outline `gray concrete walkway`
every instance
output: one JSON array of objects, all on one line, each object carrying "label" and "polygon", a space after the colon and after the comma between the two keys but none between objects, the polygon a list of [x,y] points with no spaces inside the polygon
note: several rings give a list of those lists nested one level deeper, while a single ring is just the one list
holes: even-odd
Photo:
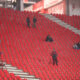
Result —
[{"label": "gray concrete walkway", "polygon": [[0,66],[1,70],[3,67],[3,70],[6,70],[10,73],[14,73],[15,76],[20,76],[21,78],[21,79],[34,80],[42,80],[38,78],[37,78],[33,75],[28,74],[30,73],[24,72],[23,71],[23,70],[16,68],[18,67],[14,67],[10,64],[6,64],[4,61],[5,66],[4,67]]},{"label": "gray concrete walkway", "polygon": [[54,16],[47,14],[40,14],[42,15],[51,20],[52,20],[52,21],[57,23],[63,27],[65,27],[65,28],[70,30],[76,34],[80,35],[80,30],[79,30],[76,28],[66,23],[59,19]]}]

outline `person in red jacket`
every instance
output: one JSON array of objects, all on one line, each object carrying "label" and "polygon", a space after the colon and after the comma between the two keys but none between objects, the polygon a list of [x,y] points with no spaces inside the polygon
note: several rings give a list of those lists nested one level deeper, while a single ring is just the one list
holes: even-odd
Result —
[{"label": "person in red jacket", "polygon": [[57,54],[55,50],[54,48],[51,54],[53,61],[53,65],[56,65],[54,64],[58,65]]}]

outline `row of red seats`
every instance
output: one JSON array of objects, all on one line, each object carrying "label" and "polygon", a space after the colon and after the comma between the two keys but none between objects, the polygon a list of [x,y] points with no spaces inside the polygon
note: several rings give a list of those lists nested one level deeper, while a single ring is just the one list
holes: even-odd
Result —
[{"label": "row of red seats", "polygon": [[75,16],[77,15],[71,16],[64,15],[62,14],[63,15],[59,14],[53,14],[53,16],[55,16],[65,22],[76,28],[80,29],[80,23],[79,25],[80,20],[80,16]]},{"label": "row of red seats", "polygon": [[[57,80],[61,79],[63,80],[65,79],[70,80],[71,79],[75,80],[79,79],[79,71],[80,65],[79,67],[80,55],[80,51],[77,51],[72,49],[72,44],[73,46],[74,42],[78,42],[80,40],[80,36],[64,28],[63,28],[59,25],[55,23],[36,13],[30,13],[24,12],[23,11],[23,15],[20,11],[19,13],[19,15],[17,11],[16,14],[18,16],[20,16],[16,18],[16,16],[10,15],[7,21],[7,18],[5,14],[4,17],[2,17],[3,21],[1,22],[5,24],[1,25],[1,31],[2,37],[1,42],[2,40],[2,45],[4,53],[3,57],[5,62],[6,61],[9,64],[11,64],[19,69],[25,70],[23,71],[25,72],[29,72],[29,74],[34,75],[38,78],[41,78],[41,80],[52,80],[56,79]],[[54,48],[55,48],[58,54],[59,66],[53,66],[51,61],[50,65],[49,63],[50,59],[51,59],[50,55],[53,49]],[[35,15],[37,19],[36,28],[31,28],[29,29],[26,24],[26,16],[30,16],[31,22],[34,15],[35,14]],[[53,43],[49,43],[45,42],[45,38],[49,33],[54,40],[54,42]],[[10,18],[15,18],[13,19],[17,21],[14,21],[14,22],[10,20]],[[13,13],[11,14],[15,14],[14,11],[12,11]],[[4,18],[6,20],[4,23]],[[9,14],[8,12],[7,14]],[[5,10],[4,11],[5,13]],[[9,20],[9,23],[8,21]]]}]

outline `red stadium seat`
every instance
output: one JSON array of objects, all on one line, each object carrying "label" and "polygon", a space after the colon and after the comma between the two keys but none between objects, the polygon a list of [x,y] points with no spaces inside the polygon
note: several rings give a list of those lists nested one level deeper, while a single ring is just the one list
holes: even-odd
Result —
[{"label": "red stadium seat", "polygon": [[[3,61],[7,63],[7,64],[11,64],[13,66],[18,67],[16,68],[21,69],[25,72],[27,72],[31,75],[35,75],[36,78],[40,78],[42,80],[54,80],[52,79],[59,80],[78,80],[79,78],[79,71],[80,65],[79,67],[80,59],[80,51],[79,51],[72,49],[73,44],[80,41],[80,36],[69,30],[64,28],[56,23],[51,21],[47,19],[43,16],[37,13],[27,12],[14,11],[9,9],[0,8],[0,20],[2,25],[0,25],[0,34],[2,35],[1,42],[2,40],[1,46],[4,54],[3,55]],[[71,16],[61,15],[56,14],[54,15],[69,24],[72,25],[77,28],[79,25],[78,19],[80,19],[79,16],[75,16],[69,17]],[[13,73],[9,74],[6,69],[5,71],[0,70],[0,76],[0,80],[2,80],[1,78],[3,78],[6,80],[7,80],[8,77],[8,80],[17,80],[17,79],[21,80],[22,79],[18,76],[16,77]],[[57,53],[58,53],[58,61],[59,66],[53,66],[51,61],[49,65],[49,61],[51,60],[51,56],[50,55],[53,49],[54,48],[55,48]],[[45,42],[45,39],[48,34],[50,34],[54,41],[51,43],[49,43]],[[26,22],[26,17],[29,16],[30,18],[31,24],[30,28],[27,27]],[[32,28],[33,24],[32,19],[33,21],[33,19],[34,14],[37,19],[36,28]],[[76,18],[76,22],[75,20]],[[73,22],[74,20],[74,24]]]}]

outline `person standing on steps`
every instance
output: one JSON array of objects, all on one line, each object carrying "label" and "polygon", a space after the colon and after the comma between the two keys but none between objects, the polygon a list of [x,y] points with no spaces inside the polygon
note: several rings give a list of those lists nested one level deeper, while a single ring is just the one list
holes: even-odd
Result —
[{"label": "person standing on steps", "polygon": [[36,27],[36,24],[37,20],[35,16],[33,18],[33,27]]},{"label": "person standing on steps", "polygon": [[11,4],[13,4],[13,9],[16,10],[16,2],[15,1]]},{"label": "person standing on steps", "polygon": [[55,50],[54,48],[51,54],[53,62],[53,65],[57,64],[56,65],[58,66],[57,54]]},{"label": "person standing on steps", "polygon": [[0,66],[4,66],[6,64],[3,64],[2,56],[2,52],[0,52]]},{"label": "person standing on steps", "polygon": [[29,17],[27,17],[26,21],[27,23],[27,25],[30,29],[30,21]]},{"label": "person standing on steps", "polygon": [[0,67],[1,65],[2,69],[5,64],[3,64],[2,55],[3,53],[1,51],[1,39],[0,41]]},{"label": "person standing on steps", "polygon": [[0,67],[2,65],[2,61],[1,57],[2,53],[0,51]]}]

